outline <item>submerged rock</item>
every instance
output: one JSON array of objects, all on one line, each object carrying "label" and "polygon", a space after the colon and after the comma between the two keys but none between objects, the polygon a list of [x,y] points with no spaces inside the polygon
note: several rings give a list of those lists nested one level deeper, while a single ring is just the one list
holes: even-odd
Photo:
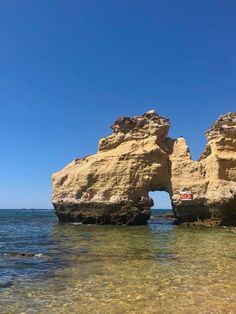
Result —
[{"label": "submerged rock", "polygon": [[[169,193],[172,202],[173,210],[177,223],[195,223],[200,224],[206,220],[212,225],[220,224],[236,225],[236,113],[229,113],[220,117],[206,134],[208,143],[204,152],[198,161],[192,161],[188,146],[184,138],[172,139],[167,136],[170,125],[169,120],[158,115],[155,111],[151,110],[141,116],[131,117],[120,117],[112,126],[112,134],[100,140],[97,154],[80,159],[76,159],[59,172],[53,174],[53,195],[52,199],[59,221],[92,224],[118,224],[137,225],[146,224],[150,216],[150,209],[153,204],[153,200],[147,196],[150,191],[165,191]],[[182,201],[178,192],[187,190],[192,192],[193,200]]]},{"label": "submerged rock", "polygon": [[43,253],[38,253],[22,252],[10,252],[2,254],[5,256],[20,257],[46,257],[48,256],[41,254]]}]

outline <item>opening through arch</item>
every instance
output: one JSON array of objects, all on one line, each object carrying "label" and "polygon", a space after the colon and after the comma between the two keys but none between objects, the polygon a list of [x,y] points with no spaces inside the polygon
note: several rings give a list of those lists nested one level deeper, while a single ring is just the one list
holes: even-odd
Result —
[{"label": "opening through arch", "polygon": [[152,207],[152,213],[154,213],[156,211],[161,211],[159,210],[168,211],[172,211],[172,206],[170,196],[168,192],[162,191],[155,191],[153,192],[149,192],[149,197],[153,199],[154,204]]}]

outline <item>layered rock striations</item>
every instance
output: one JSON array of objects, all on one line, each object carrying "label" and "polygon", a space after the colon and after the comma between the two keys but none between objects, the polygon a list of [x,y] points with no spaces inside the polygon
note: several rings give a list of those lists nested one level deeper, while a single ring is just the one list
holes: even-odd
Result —
[{"label": "layered rock striations", "polygon": [[[52,201],[60,221],[105,224],[122,224],[133,225],[146,223],[150,215],[150,209],[153,204],[152,199],[147,195],[151,191],[165,191],[169,193],[177,223],[214,224],[229,224],[236,225],[236,113],[230,113],[220,117],[206,134],[208,142],[206,148],[199,161],[192,161],[188,146],[184,138],[172,139],[167,136],[170,125],[169,120],[160,116],[153,110],[140,116],[132,117],[120,117],[112,126],[112,134],[100,140],[97,154],[80,159],[76,159],[59,172],[53,174],[53,194]],[[193,195],[193,200],[185,201],[180,200],[179,191],[190,190]]]}]

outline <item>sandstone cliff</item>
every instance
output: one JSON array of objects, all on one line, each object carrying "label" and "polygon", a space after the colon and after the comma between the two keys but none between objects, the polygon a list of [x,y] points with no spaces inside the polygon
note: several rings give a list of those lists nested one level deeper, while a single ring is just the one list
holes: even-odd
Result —
[{"label": "sandstone cliff", "polygon": [[[158,191],[163,190],[168,192],[172,201],[173,209],[178,223],[193,222],[197,223],[206,222],[210,224],[236,224],[236,113],[230,113],[220,117],[206,134],[208,142],[206,148],[199,161],[193,161],[184,138],[174,139],[168,138],[168,132],[170,125],[169,120],[160,116],[153,110],[142,115],[131,118],[127,117],[119,118],[112,126],[112,135],[100,140],[97,154],[80,159],[76,159],[59,172],[53,174],[53,194],[52,201],[60,221],[76,221],[84,223],[113,224],[145,224],[150,216],[150,208],[153,204],[152,199],[148,197],[149,191]],[[181,201],[179,197],[179,191],[191,190],[194,198],[190,201]]]}]

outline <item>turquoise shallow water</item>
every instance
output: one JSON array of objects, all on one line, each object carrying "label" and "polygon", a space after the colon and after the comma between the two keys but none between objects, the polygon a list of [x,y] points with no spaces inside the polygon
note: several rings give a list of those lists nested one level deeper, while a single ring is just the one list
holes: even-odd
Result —
[{"label": "turquoise shallow water", "polygon": [[[58,223],[52,210],[0,210],[0,313],[236,313],[236,229],[230,228],[183,227],[171,225],[169,221],[151,222],[146,226],[88,226]],[[19,252],[33,253],[37,256],[27,257],[17,256]]]}]

